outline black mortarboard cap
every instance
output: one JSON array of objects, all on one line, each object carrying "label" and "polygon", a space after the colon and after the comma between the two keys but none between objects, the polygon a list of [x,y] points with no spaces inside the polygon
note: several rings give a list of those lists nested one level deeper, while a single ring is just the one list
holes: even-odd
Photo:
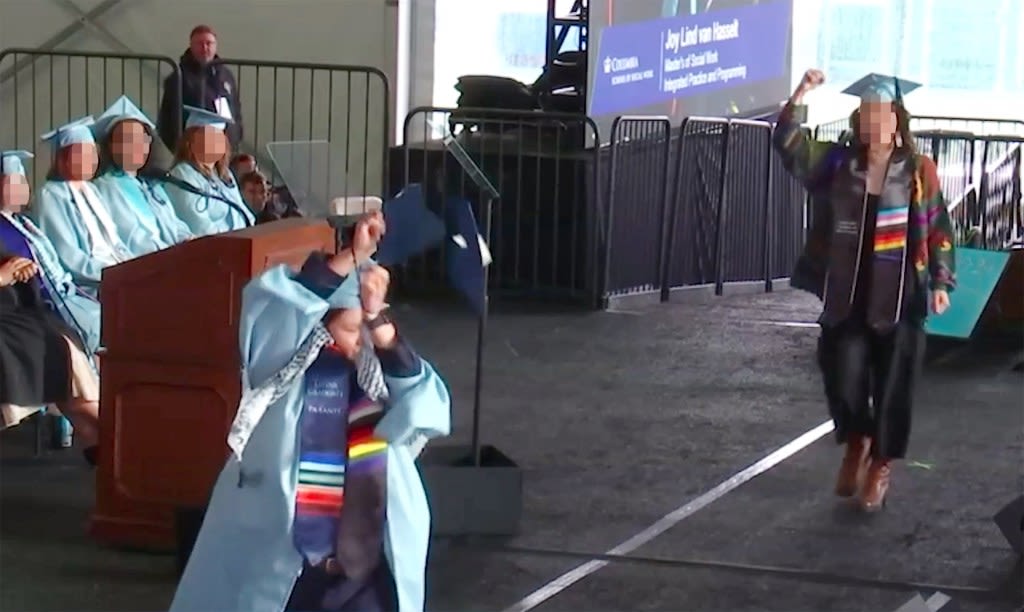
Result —
[{"label": "black mortarboard cap", "polygon": [[446,243],[446,260],[449,283],[465,298],[478,317],[484,313],[486,306],[486,287],[485,266],[490,263],[490,256],[484,244],[470,203],[464,199],[452,198],[447,201],[446,209],[449,225],[449,237]]},{"label": "black mortarboard cap", "polygon": [[382,207],[386,228],[386,232],[378,247],[375,259],[381,265],[388,266],[405,263],[409,259],[426,251],[442,242],[446,235],[444,222],[434,213],[427,208],[422,187],[418,184],[413,184],[406,187],[393,198],[385,202]]}]

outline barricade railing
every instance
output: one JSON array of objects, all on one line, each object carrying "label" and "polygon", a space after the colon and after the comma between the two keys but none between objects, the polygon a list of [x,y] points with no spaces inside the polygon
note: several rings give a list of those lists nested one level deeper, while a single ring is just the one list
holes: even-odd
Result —
[{"label": "barricade railing", "polygon": [[667,261],[667,241],[669,186],[672,176],[671,167],[673,134],[669,117],[640,117],[622,116],[614,120],[611,131],[606,214],[608,239],[604,254],[604,301],[619,296],[661,292]]},{"label": "barricade railing", "polygon": [[[475,208],[481,204],[471,181],[443,147],[436,129],[441,125],[447,134],[453,134],[495,185],[501,198],[494,203],[489,243],[494,259],[489,277],[494,295],[564,298],[580,300],[592,306],[598,302],[601,278],[599,254],[605,246],[605,222],[602,217],[598,127],[590,117],[572,114],[484,109],[421,107],[411,111],[404,123],[404,144],[393,159],[392,188],[421,182],[431,207],[444,215],[448,197],[467,198]],[[430,253],[409,262],[397,274],[401,289],[412,293],[431,292],[443,286],[445,264],[443,251]]]},{"label": "barricade railing", "polygon": [[980,231],[984,248],[997,250],[1006,249],[1024,237],[1024,217],[1022,195],[1022,152],[1024,145],[1024,139],[1011,139],[991,137],[984,139],[983,170],[979,187]]},{"label": "barricade railing", "polygon": [[973,248],[979,248],[983,246],[979,228],[981,216],[979,205],[979,194],[977,185],[970,185],[962,195],[948,204],[947,208],[950,216],[954,232],[954,243],[958,246],[969,246]]},{"label": "barricade railing", "polygon": [[[257,156],[266,165],[266,145],[271,142],[290,141],[329,141],[334,159],[344,159],[345,193],[331,194],[336,196],[391,195],[386,193],[389,160],[391,95],[389,79],[382,71],[374,67],[292,62],[233,59],[223,59],[218,62],[233,72],[236,81],[244,131],[242,149]],[[269,165],[269,174],[276,174],[276,169]],[[331,184],[342,184],[335,176]]]},{"label": "barricade railing", "polygon": [[[36,160],[29,171],[35,184],[41,183],[48,172],[52,153],[38,137],[53,128],[84,116],[100,114],[121,95],[128,95],[151,119],[156,120],[163,93],[163,83],[167,78],[180,79],[177,62],[167,56],[140,54],[98,53],[82,51],[53,51],[19,48],[0,50],[0,142],[4,148],[26,149],[36,154]],[[175,105],[180,114],[180,98]]]},{"label": "barricade railing", "polygon": [[802,246],[804,238],[806,194],[801,184],[787,174],[772,148],[773,127],[768,122],[695,117],[684,120],[676,159],[675,186],[669,205],[668,260],[662,285],[662,300],[667,300],[672,289],[710,285],[719,296],[727,284],[763,282],[765,291],[772,291],[774,280],[788,277]]},{"label": "barricade railing", "polygon": [[668,289],[690,285],[703,285],[716,282],[719,267],[720,223],[721,205],[726,195],[728,172],[729,123],[727,119],[690,118],[683,121],[676,162],[676,178],[673,198],[670,204],[669,261],[664,286]]},{"label": "barricade railing", "polygon": [[[910,128],[912,132],[925,131],[949,131],[966,132],[983,136],[1024,136],[1024,120],[1012,119],[996,119],[940,116],[912,116]],[[827,141],[835,141],[850,128],[849,117],[820,124],[815,127],[814,134],[816,140]]]}]

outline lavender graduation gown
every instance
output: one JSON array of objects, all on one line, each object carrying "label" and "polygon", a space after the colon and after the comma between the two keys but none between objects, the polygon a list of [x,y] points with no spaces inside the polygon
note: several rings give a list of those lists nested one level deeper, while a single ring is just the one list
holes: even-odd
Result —
[{"label": "lavender graduation gown", "polygon": [[[202,528],[170,608],[172,612],[282,612],[304,563],[294,544],[292,531],[298,470],[296,449],[303,401],[304,376],[300,375],[284,396],[269,406],[250,436],[239,459],[232,453],[217,480]],[[414,462],[413,446],[421,439],[447,435],[450,430],[450,399],[446,386],[430,364],[421,360],[421,370],[417,376],[403,378],[385,377],[390,396],[375,434],[388,441],[387,500],[384,548],[395,582],[400,612],[424,611],[425,574],[430,526],[430,511],[421,479]],[[299,276],[283,265],[272,268],[250,282],[243,291],[240,333],[241,354],[248,381],[255,388],[282,369],[331,308],[350,306],[351,288],[344,289],[338,278],[321,264],[319,272],[308,265]],[[358,282],[353,274],[345,282]]]}]

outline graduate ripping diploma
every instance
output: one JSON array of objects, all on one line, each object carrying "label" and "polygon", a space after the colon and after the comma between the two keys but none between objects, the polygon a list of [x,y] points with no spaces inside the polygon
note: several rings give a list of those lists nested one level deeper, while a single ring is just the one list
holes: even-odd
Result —
[{"label": "graduate ripping diploma", "polygon": [[450,428],[450,399],[445,384],[431,366],[414,353],[384,311],[389,276],[369,258],[385,228],[381,213],[370,213],[357,224],[351,246],[334,256],[313,253],[297,274],[280,265],[253,279],[243,292],[240,339],[243,362],[243,399],[227,442],[233,451],[216,483],[202,527],[170,610],[261,612],[300,610],[421,612],[424,607],[424,582],[431,513],[414,459],[426,439],[447,435]]}]

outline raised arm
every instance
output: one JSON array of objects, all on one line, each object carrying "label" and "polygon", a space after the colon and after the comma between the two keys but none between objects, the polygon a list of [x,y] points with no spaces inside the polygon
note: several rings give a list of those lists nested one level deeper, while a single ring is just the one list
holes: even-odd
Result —
[{"label": "raised arm", "polygon": [[285,265],[274,266],[249,282],[243,291],[240,324],[240,341],[243,362],[251,387],[257,387],[287,364],[305,339],[309,336],[331,308],[338,307],[344,284],[358,282],[354,274],[354,259],[351,251],[344,251],[338,255],[330,256],[317,252],[310,255],[298,273],[294,273]]},{"label": "raised arm", "polygon": [[371,338],[380,361],[389,394],[386,411],[374,432],[393,446],[407,446],[413,455],[417,454],[426,440],[448,435],[450,431],[450,396],[444,382],[431,365],[418,356],[400,335],[394,323],[386,319],[377,320],[383,307],[390,279],[385,268],[375,266],[363,271],[360,295]]},{"label": "raised arm", "polygon": [[249,282],[243,290],[240,323],[240,340],[241,356],[250,387],[256,388],[287,365],[301,345],[321,322],[329,310],[342,307],[351,302],[351,295],[358,292],[359,279],[355,272],[358,266],[369,262],[383,233],[383,216],[379,212],[366,215],[357,225],[356,238],[351,245],[333,256],[317,252],[310,255],[298,273],[293,273],[285,264],[271,268]]},{"label": "raised arm", "polygon": [[812,138],[802,125],[806,120],[807,107],[804,103],[804,96],[819,85],[824,82],[824,76],[819,70],[808,70],[780,114],[773,137],[773,145],[787,170],[810,190],[815,188],[822,178],[822,173],[828,166],[826,160],[837,147],[835,143],[818,142]]}]

